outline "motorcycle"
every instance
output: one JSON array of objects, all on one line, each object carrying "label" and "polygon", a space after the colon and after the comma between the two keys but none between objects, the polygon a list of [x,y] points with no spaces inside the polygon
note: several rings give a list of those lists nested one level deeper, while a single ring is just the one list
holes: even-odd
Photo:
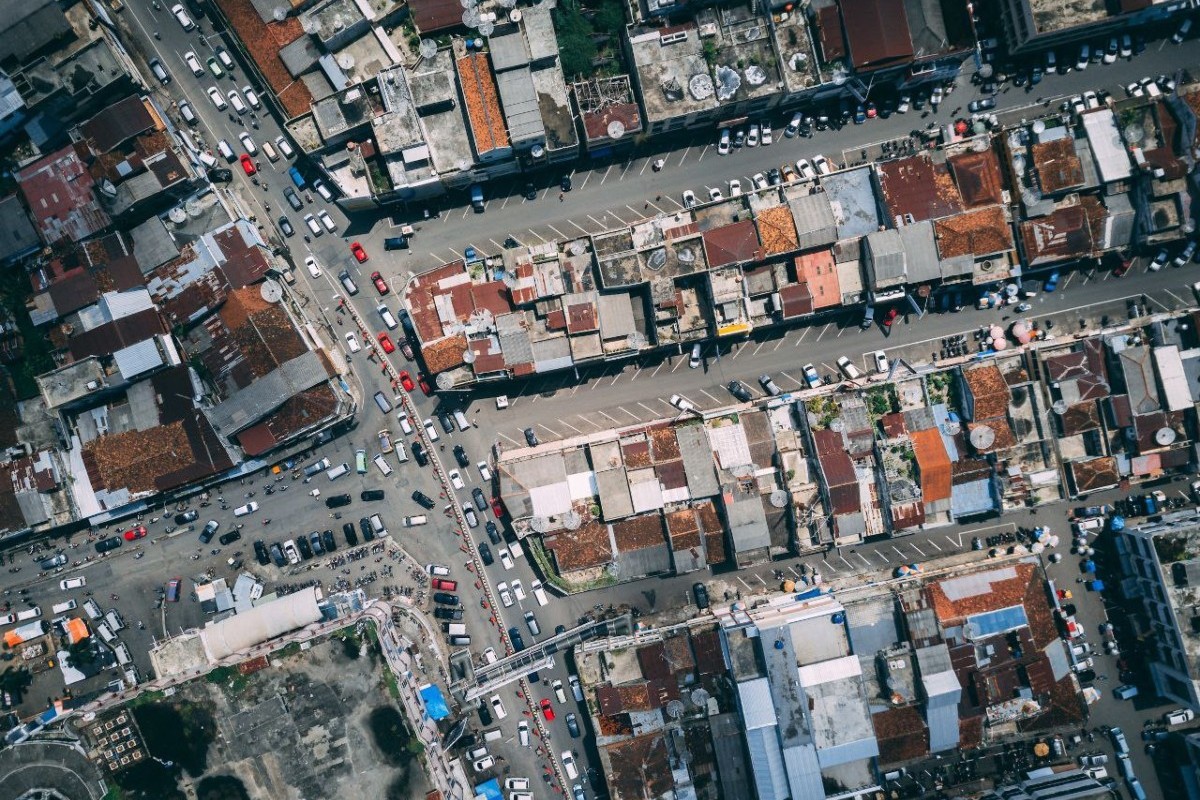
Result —
[{"label": "motorcycle", "polygon": [[652,163],[652,169],[654,172],[658,172],[662,170],[665,164],[665,159],[659,158]]}]

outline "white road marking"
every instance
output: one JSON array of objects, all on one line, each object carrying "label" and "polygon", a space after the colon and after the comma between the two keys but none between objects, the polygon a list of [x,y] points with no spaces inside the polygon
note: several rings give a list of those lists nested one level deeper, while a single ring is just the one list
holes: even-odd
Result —
[{"label": "white road marking", "polygon": [[651,408],[643,403],[639,401],[637,404],[648,411],[652,417],[656,417],[660,415],[656,410]]},{"label": "white road marking", "polygon": [[618,425],[621,423],[617,419],[598,409],[597,413],[611,421],[613,423]]},{"label": "white road marking", "polygon": [[627,414],[631,417],[636,421],[640,421],[640,417],[622,406],[619,406],[615,408]]},{"label": "white road marking", "polygon": [[699,389],[700,393],[705,395],[719,405],[722,404],[720,400],[705,390]]},{"label": "white road marking", "polygon": [[497,435],[498,435],[507,440],[513,444],[519,447],[524,447],[527,445],[522,441],[518,441],[508,436],[501,431],[497,431]]},{"label": "white road marking", "polygon": [[830,324],[827,324],[822,328],[820,333],[814,341],[815,342],[819,341],[824,335],[830,326]]},{"label": "white road marking", "polygon": [[932,546],[940,552],[942,552],[942,548],[934,541],[930,540],[926,543]]},{"label": "white road marking", "polygon": [[562,239],[567,239],[571,237],[569,237],[561,231],[554,227],[553,225],[547,224],[547,227],[553,231]]},{"label": "white road marking", "polygon": [[801,335],[794,345],[795,347],[799,347],[809,333],[811,332],[812,328],[810,327],[805,327]]},{"label": "white road marking", "polygon": [[682,166],[685,161],[687,156],[691,149],[690,144],[683,152],[681,155],[678,166]]},{"label": "white road marking", "polygon": [[795,378],[789,374],[781,371],[780,374],[798,385],[802,387],[806,385],[805,383]]},{"label": "white road marking", "polygon": [[659,363],[659,364],[651,374],[652,379],[658,372],[666,363],[665,360]]},{"label": "white road marking", "polygon": [[609,174],[613,167],[611,163],[605,171],[603,176],[601,180],[601,186],[606,181]]},{"label": "white road marking", "polygon": [[531,229],[527,229],[531,234],[537,238],[543,243],[547,243],[547,240],[536,232]]},{"label": "white road marking", "polygon": [[586,235],[590,235],[591,233],[589,230],[579,225],[572,220],[568,220],[569,223],[577,228]]},{"label": "white road marking", "polygon": [[745,347],[739,347],[736,343],[732,347],[733,351],[731,355],[732,360],[737,358],[737,357],[742,351]]},{"label": "white road marking", "polygon": [[603,230],[606,230],[604,223],[597,219],[588,213],[587,217]]},{"label": "white road marking", "polygon": [[577,434],[582,434],[581,430],[571,425],[564,420],[560,419],[559,422],[572,430]]},{"label": "white road marking", "polygon": [[923,557],[927,556],[919,547],[915,542],[909,542],[908,544],[914,549]]}]

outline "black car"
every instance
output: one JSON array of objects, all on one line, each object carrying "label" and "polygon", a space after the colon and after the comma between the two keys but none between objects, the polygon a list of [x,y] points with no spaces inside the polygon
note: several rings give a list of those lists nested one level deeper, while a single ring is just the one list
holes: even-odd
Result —
[{"label": "black car", "polygon": [[257,562],[261,565],[265,566],[271,561],[265,544],[262,540],[256,540],[253,544]]},{"label": "black car", "polygon": [[95,543],[95,548],[98,553],[104,553],[118,548],[122,546],[122,541],[120,537],[110,537],[101,540]]},{"label": "black car", "polygon": [[477,509],[481,512],[485,512],[488,508],[488,504],[487,499],[481,489],[475,486],[472,491],[472,498]]},{"label": "black car", "polygon": [[433,599],[435,603],[454,606],[459,605],[459,597],[455,594],[443,592],[437,592],[433,594]]},{"label": "black car", "polygon": [[325,501],[326,508],[336,508],[345,506],[351,503],[352,499],[349,494],[341,494],[327,497]]},{"label": "black car", "polygon": [[537,199],[537,190],[532,182],[527,182],[525,185],[523,194],[526,200],[533,201]]},{"label": "black car", "polygon": [[492,544],[501,544],[501,537],[497,525],[492,521],[490,520],[485,523],[485,527],[488,537]]},{"label": "black car", "polygon": [[448,435],[453,434],[455,430],[454,420],[448,412],[440,411],[436,414],[444,431]]},{"label": "black car", "polygon": [[353,547],[358,544],[358,536],[353,523],[344,523],[342,529],[344,537],[348,546]]},{"label": "black car", "polygon": [[235,529],[220,536],[218,542],[223,546],[228,545],[241,539],[241,533]]},{"label": "black car", "polygon": [[181,525],[190,523],[194,521],[198,518],[198,512],[194,510],[175,515],[174,521],[177,525]]},{"label": "black car", "polygon": [[276,567],[281,568],[285,567],[288,561],[279,543],[273,543],[270,548],[270,556]]},{"label": "black car", "polygon": [[375,531],[368,518],[360,518],[359,524],[363,539],[366,543],[372,541],[375,537]]},{"label": "black car", "polygon": [[210,520],[205,526],[199,538],[200,541],[203,545],[209,543],[215,534],[219,526],[218,522],[214,520]]},{"label": "black car", "polygon": [[769,183],[773,186],[783,184],[782,175],[780,169],[776,168],[771,168],[768,172],[767,176]]},{"label": "black car", "polygon": [[295,538],[296,547],[302,559],[307,560],[313,558],[313,552],[308,540],[305,536],[301,535]]},{"label": "black car", "polygon": [[385,496],[384,490],[365,490],[360,493],[360,499],[364,501],[372,501],[383,500]]},{"label": "black car", "polygon": [[968,111],[972,113],[977,113],[995,108],[996,102],[993,97],[985,97],[971,101],[968,105]]},{"label": "black car", "polygon": [[336,549],[336,541],[332,530],[328,529],[322,532],[321,537],[322,544],[326,552],[334,552]]},{"label": "black car", "polygon": [[510,641],[515,651],[519,652],[525,650],[525,644],[520,630],[516,626],[508,628],[508,632]]},{"label": "black car", "polygon": [[422,444],[418,441],[414,441],[412,444],[412,454],[418,465],[423,467],[429,464],[429,458]]},{"label": "black car", "polygon": [[309,535],[309,539],[311,543],[311,547],[315,555],[320,556],[325,552],[321,541],[321,537],[320,533],[316,531],[312,531]]},{"label": "black car", "polygon": [[295,232],[289,220],[285,215],[281,215],[278,219],[278,224],[283,234],[288,237],[293,236]]},{"label": "black car", "polygon": [[207,170],[207,175],[210,181],[214,183],[226,183],[231,182],[233,178],[233,173],[229,168],[211,168]]},{"label": "black car", "polygon": [[292,206],[294,210],[299,211],[303,208],[303,203],[294,190],[290,187],[286,187],[284,192],[287,202]]},{"label": "black car", "polygon": [[478,546],[479,557],[485,566],[491,566],[494,562],[494,557],[487,543],[480,543]]},{"label": "black car", "polygon": [[535,447],[540,444],[533,428],[527,428],[523,431],[527,444],[531,447]]},{"label": "black car", "polygon": [[702,610],[710,607],[710,599],[707,589],[703,583],[698,582],[693,585],[693,594],[697,607]]},{"label": "black car", "polygon": [[436,618],[454,621],[461,621],[463,614],[462,608],[444,608],[440,607],[435,609],[433,613]]},{"label": "black car", "polygon": [[494,721],[486,702],[481,702],[478,707],[478,712],[481,724],[485,727],[490,726]]},{"label": "black car", "polygon": [[459,466],[465,468],[470,467],[470,461],[464,449],[461,445],[455,445],[453,449],[454,458]]},{"label": "black car", "polygon": [[578,723],[577,716],[574,712],[570,712],[566,716],[565,720],[569,733],[572,738],[580,738],[581,734]]},{"label": "black car", "polygon": [[728,383],[727,389],[734,397],[743,402],[750,402],[753,398],[753,396],[748,388],[741,381],[733,380]]},{"label": "black car", "polygon": [[434,506],[434,501],[422,492],[416,489],[412,494],[413,501],[426,509],[432,509]]},{"label": "black car", "polygon": [[401,249],[407,249],[408,247],[407,237],[403,236],[399,236],[397,237],[389,237],[384,239],[384,247],[385,251],[391,251]]},{"label": "black car", "polygon": [[1080,684],[1092,684],[1096,679],[1097,675],[1095,671],[1091,669],[1086,669],[1076,673]]},{"label": "black car", "polygon": [[572,190],[572,178],[570,174],[564,174],[560,181],[560,187],[562,192],[568,192]]}]

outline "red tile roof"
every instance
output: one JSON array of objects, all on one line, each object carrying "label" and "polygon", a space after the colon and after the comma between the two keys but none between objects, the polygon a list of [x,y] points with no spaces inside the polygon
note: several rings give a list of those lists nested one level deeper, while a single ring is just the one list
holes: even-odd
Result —
[{"label": "red tile roof", "polygon": [[852,65],[857,68],[877,68],[910,61],[914,54],[905,6],[903,0],[840,0],[839,5]]},{"label": "red tile roof", "polygon": [[560,574],[599,566],[610,563],[613,557],[608,530],[606,525],[594,521],[585,524],[575,531],[563,531],[543,538],[543,545],[553,553],[557,569]]},{"label": "red tile roof", "polygon": [[457,67],[462,94],[465,102],[473,140],[477,154],[481,156],[492,151],[509,148],[510,144],[504,117],[501,112],[496,84],[487,54],[478,52],[467,54],[457,60]]},{"label": "red tile roof", "polygon": [[776,255],[793,251],[799,248],[797,232],[791,212],[787,206],[780,205],[764,209],[758,212],[756,219],[758,227],[759,236],[763,244],[763,251],[766,256]]},{"label": "red tile roof", "polygon": [[970,151],[948,157],[947,161],[965,207],[970,208],[1001,204],[1003,200],[1004,182],[997,155],[994,150],[990,148],[982,152]]},{"label": "red tile roof", "polygon": [[961,372],[974,401],[973,419],[978,420],[1000,417],[1006,414],[1011,398],[1010,391],[998,367],[992,364],[966,369]]},{"label": "red tile roof", "polygon": [[73,144],[51,154],[17,172],[16,179],[44,242],[51,243],[63,238],[79,241],[107,227],[111,221],[107,214],[100,206],[94,192],[94,182],[81,155],[84,145]]},{"label": "red tile roof", "polygon": [[962,202],[948,169],[944,164],[934,164],[931,158],[924,155],[884,162],[877,166],[883,196],[890,218],[909,214],[917,221],[929,220],[953,215],[962,211]]},{"label": "red tile roof", "polygon": [[797,256],[794,261],[797,279],[807,284],[814,310],[842,305],[842,295],[835,262],[832,251],[828,249],[823,249]]},{"label": "red tile roof", "polygon": [[[305,35],[299,16],[289,15],[281,22],[265,22],[251,0],[215,0],[236,32],[239,40],[250,53],[260,73],[264,76],[285,110],[288,118],[297,117],[309,112],[314,99],[305,81],[294,79],[278,54],[284,47]],[[289,2],[284,7],[300,5]]]},{"label": "red tile roof", "polygon": [[1012,229],[1005,215],[1003,208],[997,205],[968,212],[934,221],[934,231],[939,255],[944,259],[967,255],[982,256],[1005,252],[1014,249]]},{"label": "red tile roof", "polygon": [[100,111],[80,126],[80,132],[94,154],[99,155],[107,153],[131,138],[154,128],[156,123],[155,117],[147,107],[147,102],[136,95],[130,95]]},{"label": "red tile roof", "polygon": [[801,282],[789,285],[780,288],[779,292],[782,308],[781,315],[787,320],[814,313],[814,305],[808,282]]},{"label": "red tile roof", "polygon": [[1027,257],[1031,264],[1047,263],[1091,254],[1093,247],[1093,240],[1089,219],[1084,207],[1060,208],[1048,215],[1021,222],[1019,228]]},{"label": "red tile roof", "polygon": [[588,143],[603,143],[611,140],[609,134],[609,126],[614,122],[619,122],[624,129],[623,137],[635,133],[639,133],[642,129],[642,122],[639,109],[636,103],[616,103],[605,107],[599,111],[582,113],[582,118]]},{"label": "red tile roof", "polygon": [[757,232],[753,220],[744,220],[710,230],[703,234],[704,245],[709,267],[714,269],[729,265],[759,260],[761,256]]},{"label": "red tile roof", "polygon": [[[1032,564],[1018,561],[999,568],[988,568],[969,573],[980,578],[987,576],[991,578],[988,583],[990,591],[962,596],[952,600],[943,587],[943,580],[932,581],[925,586],[940,625],[944,628],[962,624],[967,617],[1024,604],[1029,583],[1036,578],[1037,568]],[[1008,578],[1002,577],[1004,570],[1015,570],[1015,576]],[[954,581],[956,578],[949,578],[945,581]]]},{"label": "red tile roof", "polygon": [[462,27],[462,18],[463,8],[457,0],[409,0],[409,7],[413,22],[419,32],[424,33],[433,33]]},{"label": "red tile roof", "polygon": [[1068,137],[1033,144],[1031,148],[1032,159],[1045,193],[1052,194],[1071,188],[1082,186],[1084,181],[1083,167],[1075,148],[1074,140]]},{"label": "red tile roof", "polygon": [[926,503],[949,499],[951,495],[951,462],[940,433],[937,429],[925,429],[911,432],[910,436],[919,471],[923,498]]}]

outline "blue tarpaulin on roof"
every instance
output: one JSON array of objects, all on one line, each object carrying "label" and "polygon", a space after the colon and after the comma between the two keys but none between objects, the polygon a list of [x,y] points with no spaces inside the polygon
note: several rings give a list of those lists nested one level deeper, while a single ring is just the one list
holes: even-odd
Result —
[{"label": "blue tarpaulin on roof", "polygon": [[495,778],[475,786],[475,795],[484,797],[488,800],[502,800],[502,794],[498,779]]},{"label": "blue tarpaulin on roof", "polygon": [[428,684],[420,689],[420,695],[425,705],[427,716],[435,721],[437,721],[449,716],[449,711],[444,698],[440,690],[436,685]]}]

